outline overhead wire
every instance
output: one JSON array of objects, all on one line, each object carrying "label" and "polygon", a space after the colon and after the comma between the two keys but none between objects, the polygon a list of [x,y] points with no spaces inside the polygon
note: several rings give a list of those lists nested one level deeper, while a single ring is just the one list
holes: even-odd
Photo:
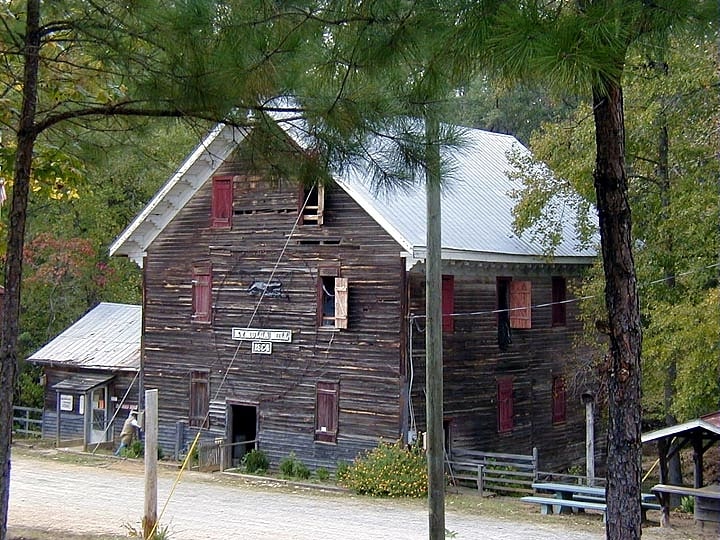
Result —
[{"label": "overhead wire", "polygon": [[[150,537],[152,538],[167,508],[196,448],[203,428],[199,428],[188,450],[178,473],[164,504],[150,533]],[[308,192],[308,194],[296,218],[279,255],[272,269],[268,282],[271,282],[284,256],[288,246],[295,232],[309,200],[315,187],[313,186]],[[235,362],[245,339],[240,339],[230,362],[224,372],[212,401],[216,401],[227,380],[228,374]],[[266,290],[262,290],[247,324],[247,327],[251,327],[264,298]],[[210,414],[209,406],[203,424],[204,425],[208,422]],[[328,346],[328,351],[332,342],[332,338]]]}]

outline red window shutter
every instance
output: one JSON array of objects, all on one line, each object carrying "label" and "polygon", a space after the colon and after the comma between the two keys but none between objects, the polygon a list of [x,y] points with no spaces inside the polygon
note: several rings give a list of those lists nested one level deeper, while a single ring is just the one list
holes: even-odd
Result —
[{"label": "red window shutter", "polygon": [[333,382],[318,382],[316,389],[316,413],[315,440],[326,442],[336,442],[337,438],[338,424],[338,405],[339,383]]},{"label": "red window shutter", "polygon": [[450,275],[442,275],[442,328],[443,332],[452,333],[454,330],[454,317],[450,316],[454,313],[454,276]]},{"label": "red window shutter", "polygon": [[566,325],[566,304],[562,302],[566,302],[566,281],[564,277],[552,277],[552,326],[562,326]]},{"label": "red window shutter", "polygon": [[209,407],[209,373],[205,371],[192,371],[190,374],[190,392],[189,415],[189,425],[197,427],[208,427],[209,423],[208,415]]},{"label": "red window shutter", "polygon": [[513,427],[513,382],[512,378],[504,378],[497,381],[497,402],[498,424],[498,431],[502,433],[512,431]]},{"label": "red window shutter", "polygon": [[192,307],[193,311],[192,316],[193,322],[202,323],[207,323],[211,322],[212,308],[212,274],[210,264],[204,264],[202,265],[197,265],[193,268]]},{"label": "red window shutter", "polygon": [[211,227],[218,228],[231,227],[232,222],[233,204],[233,176],[220,176],[213,177],[212,206]]},{"label": "red window shutter", "polygon": [[516,329],[527,329],[531,328],[531,281],[518,281],[514,280],[509,282],[510,288],[510,327]]},{"label": "red window shutter", "polygon": [[566,421],[566,389],[564,377],[559,376],[553,378],[552,389],[552,423],[562,423]]}]

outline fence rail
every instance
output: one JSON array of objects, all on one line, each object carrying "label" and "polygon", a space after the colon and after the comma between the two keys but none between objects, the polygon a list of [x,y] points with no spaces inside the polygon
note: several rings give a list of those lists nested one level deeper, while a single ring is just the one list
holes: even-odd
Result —
[{"label": "fence rail", "polygon": [[43,410],[38,408],[23,407],[19,406],[13,406],[13,433],[28,436],[37,437],[41,437],[42,433],[42,418]]},{"label": "fence rail", "polygon": [[230,459],[234,447],[244,446],[246,451],[254,449],[258,439],[249,440],[232,443],[228,443],[223,439],[219,438],[213,442],[203,442],[198,445],[198,462],[199,470],[208,472],[212,471],[223,470],[230,465]]},{"label": "fence rail", "polygon": [[500,492],[507,494],[528,494],[533,493],[532,484],[538,475],[538,453],[535,447],[531,455],[496,453],[457,449],[453,451],[448,463],[451,480],[456,484],[473,482],[476,486],[482,496],[486,491],[495,493]]}]

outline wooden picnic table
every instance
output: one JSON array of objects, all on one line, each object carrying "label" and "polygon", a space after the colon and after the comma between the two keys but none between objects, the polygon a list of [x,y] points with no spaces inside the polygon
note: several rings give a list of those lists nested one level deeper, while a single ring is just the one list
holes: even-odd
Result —
[{"label": "wooden picnic table", "polygon": [[657,495],[662,507],[661,526],[669,526],[670,496],[672,494],[684,496],[690,496],[694,497],[694,518],[703,529],[706,525],[715,526],[720,533],[720,485],[715,484],[698,488],[665,484],[657,484],[650,490]]},{"label": "wooden picnic table", "polygon": [[[606,492],[604,487],[589,486],[574,484],[567,484],[552,482],[535,482],[531,485],[536,492],[546,492],[559,502],[555,503],[556,513],[571,513],[573,508],[580,512],[586,509],[599,510],[605,512],[605,500]],[[642,518],[645,522],[647,510],[660,510],[661,506],[656,502],[656,495],[649,493],[643,493],[641,504]],[[526,498],[525,502],[549,505],[540,497]]]},{"label": "wooden picnic table", "polygon": [[583,495],[604,500],[605,496],[605,488],[592,486],[546,482],[535,482],[531,485],[535,491],[546,491],[554,493],[558,498],[565,499],[573,499],[575,494]]}]

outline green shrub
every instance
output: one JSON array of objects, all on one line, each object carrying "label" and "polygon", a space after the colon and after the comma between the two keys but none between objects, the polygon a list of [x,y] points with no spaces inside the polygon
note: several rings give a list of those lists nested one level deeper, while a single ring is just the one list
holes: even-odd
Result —
[{"label": "green shrub", "polygon": [[375,496],[398,497],[424,497],[427,493],[427,474],[425,454],[419,446],[406,447],[400,442],[390,444],[381,442],[377,448],[358,457],[345,473],[337,475],[341,484],[359,494],[367,494]]},{"label": "green shrub", "polygon": [[[131,445],[122,449],[120,453],[121,457],[134,458],[139,458],[144,457],[144,442],[140,440],[134,440]],[[162,459],[165,456],[162,449],[159,445],[157,448],[157,454],[158,459]]]},{"label": "green shrub", "polygon": [[290,478],[307,479],[310,477],[311,473],[310,469],[300,460],[296,456],[294,452],[291,452],[287,457],[282,459],[279,466],[280,473],[285,478]]},{"label": "green shrub", "polygon": [[324,482],[328,480],[330,475],[327,469],[323,467],[321,467],[316,470],[316,475],[319,480]]},{"label": "green shrub", "polygon": [[263,451],[258,449],[254,449],[243,456],[242,463],[246,472],[251,474],[256,473],[265,473],[269,467],[269,459]]},{"label": "green shrub", "polygon": [[336,479],[340,482],[346,478],[348,474],[350,466],[347,462],[343,461],[338,461],[336,468],[336,474],[335,472]]},{"label": "green shrub", "polygon": [[691,496],[684,496],[681,498],[680,511],[686,513],[694,513],[694,505],[695,499]]}]

